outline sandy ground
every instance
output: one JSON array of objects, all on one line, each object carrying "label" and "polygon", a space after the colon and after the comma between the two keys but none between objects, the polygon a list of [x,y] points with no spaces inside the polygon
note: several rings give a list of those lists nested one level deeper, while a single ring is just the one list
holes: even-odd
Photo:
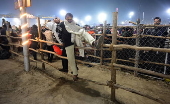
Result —
[{"label": "sandy ground", "polygon": [[[36,63],[31,60],[31,70],[28,72],[24,71],[24,68],[21,57],[20,61],[11,59],[1,60],[0,61],[0,104],[115,104],[110,101],[110,89],[108,86],[100,85],[88,81],[82,80],[76,81],[75,83],[69,75],[61,73],[56,69],[46,64],[46,70],[41,70],[41,63]],[[117,71],[117,83],[136,90],[141,92],[163,100],[170,104],[170,84],[160,80],[147,79],[136,77],[129,73],[120,71]],[[99,67],[88,67],[80,64],[78,65],[79,69],[79,77],[86,79],[91,80],[102,83],[105,83],[110,80],[110,70]],[[122,104],[159,104],[159,103],[144,97],[120,89],[116,89],[116,97],[118,101]],[[61,68],[61,60],[58,60],[52,63],[56,67]],[[38,69],[35,68],[36,64],[40,68]]]}]

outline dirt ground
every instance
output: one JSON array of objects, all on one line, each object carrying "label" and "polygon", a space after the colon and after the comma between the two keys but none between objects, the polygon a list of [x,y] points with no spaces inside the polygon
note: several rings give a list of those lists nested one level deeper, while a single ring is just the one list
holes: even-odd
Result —
[{"label": "dirt ground", "polygon": [[[56,69],[46,64],[46,70],[41,70],[41,63],[38,63],[31,61],[31,70],[28,72],[24,71],[24,65],[21,57],[20,61],[12,59],[0,60],[0,104],[115,104],[110,101],[110,95],[111,91],[108,86],[100,85],[87,81],[81,80],[74,82],[70,76],[66,74],[61,73]],[[125,86],[129,88],[132,88],[145,94],[150,95],[155,98],[163,99],[168,104],[170,104],[170,84],[166,82],[159,80],[148,79],[144,78],[134,77],[133,74],[127,73],[128,72],[117,71],[117,83],[121,85]],[[88,67],[84,65],[80,64],[78,65],[79,69],[79,77],[85,79],[91,80],[102,83],[105,83],[110,80],[110,70],[99,67]],[[159,103],[144,97],[120,89],[116,89],[116,99],[122,104],[159,104]],[[61,60],[57,60],[52,63],[55,67],[61,68]],[[32,66],[40,67],[38,69]]]}]

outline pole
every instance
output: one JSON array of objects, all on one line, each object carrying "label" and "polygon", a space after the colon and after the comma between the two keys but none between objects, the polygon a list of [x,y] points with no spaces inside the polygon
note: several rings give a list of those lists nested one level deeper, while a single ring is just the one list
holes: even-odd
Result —
[{"label": "pole", "polygon": [[103,37],[102,45],[100,53],[100,57],[101,57],[100,61],[100,65],[103,65],[103,54],[104,56],[103,52],[104,54],[103,49],[104,39],[106,35],[106,21],[104,21],[103,32],[103,34],[102,34],[104,38]]},{"label": "pole", "polygon": [[[140,19],[137,19],[137,29],[136,42],[136,46],[139,46],[140,36]],[[139,66],[139,54],[140,50],[136,50],[135,59],[135,67],[138,68]],[[137,71],[134,71],[134,76],[137,76],[138,75]]]},{"label": "pole", "polygon": [[[38,42],[40,46],[40,49],[42,49],[42,42],[39,41],[39,39],[42,39],[41,30],[40,18],[38,17],[37,16],[38,28]],[[42,52],[39,50],[39,52],[41,56],[41,60],[44,60],[44,56]],[[45,70],[45,65],[43,61],[42,65],[42,69]]]},{"label": "pole", "polygon": [[144,11],[143,14],[143,20],[142,20],[144,23]]},{"label": "pole", "polygon": [[[112,64],[115,63],[116,63],[116,51],[113,47],[112,54],[111,69],[111,80],[113,84],[116,84],[116,70],[114,65]],[[113,28],[112,41],[112,45],[116,45],[117,43],[117,24],[118,12],[114,12],[113,15],[113,20],[114,18],[113,23]],[[111,88],[111,101],[117,102],[116,101],[115,88],[113,85]]]},{"label": "pole", "polygon": [[23,50],[24,59],[24,63],[25,71],[29,71],[30,67],[29,57],[28,52],[28,47],[29,49],[28,44],[28,39],[26,34],[28,34],[27,31],[27,25],[28,25],[26,20],[26,16],[28,15],[23,15],[26,13],[26,9],[23,5],[23,7],[20,7],[21,18],[20,16],[21,20],[21,22],[22,36]]}]

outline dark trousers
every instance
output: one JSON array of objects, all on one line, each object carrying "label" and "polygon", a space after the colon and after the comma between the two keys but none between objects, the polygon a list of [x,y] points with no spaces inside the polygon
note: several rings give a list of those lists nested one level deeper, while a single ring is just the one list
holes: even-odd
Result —
[{"label": "dark trousers", "polygon": [[[148,51],[149,52],[144,52],[146,53],[142,52],[140,54],[140,60],[145,61],[147,61],[159,63],[165,63],[165,57],[166,53],[162,52]],[[144,63],[140,65],[141,67],[142,68],[154,71],[159,73],[163,73],[164,71],[164,66],[163,65],[159,65],[150,63]]]},{"label": "dark trousers", "polygon": [[10,46],[8,46],[0,45],[2,48],[3,49],[9,51],[10,50]]},{"label": "dark trousers", "polygon": [[[54,55],[50,53],[48,53],[48,61],[51,62],[52,62],[53,58]],[[53,47],[53,45],[48,46],[47,44],[47,50],[50,51],[54,52]]]},{"label": "dark trousers", "polygon": [[[66,59],[62,59],[62,65],[64,70],[68,70],[68,60]],[[67,57],[66,51],[64,46],[63,48],[62,52],[62,56]]]},{"label": "dark trousers", "polygon": [[[32,41],[30,47],[31,48],[35,49],[36,51],[38,43],[34,41]],[[37,60],[37,53],[33,51],[31,51],[32,56],[33,54],[34,60]]]}]

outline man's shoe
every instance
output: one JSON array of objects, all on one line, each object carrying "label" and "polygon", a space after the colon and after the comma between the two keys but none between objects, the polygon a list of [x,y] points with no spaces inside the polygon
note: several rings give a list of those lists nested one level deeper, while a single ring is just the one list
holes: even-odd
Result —
[{"label": "man's shoe", "polygon": [[59,69],[59,71],[63,72],[68,73],[68,70],[66,69]]},{"label": "man's shoe", "polygon": [[48,62],[51,63],[52,63],[52,60],[48,58]]},{"label": "man's shoe", "polygon": [[78,81],[78,75],[74,75],[73,77],[73,81]]}]

